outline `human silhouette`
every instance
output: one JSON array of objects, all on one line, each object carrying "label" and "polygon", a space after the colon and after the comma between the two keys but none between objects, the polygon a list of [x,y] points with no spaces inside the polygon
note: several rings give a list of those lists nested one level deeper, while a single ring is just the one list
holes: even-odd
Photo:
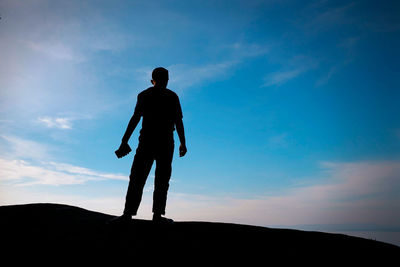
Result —
[{"label": "human silhouette", "polygon": [[123,215],[115,219],[124,221],[129,219],[136,214],[141,201],[144,186],[154,161],[156,162],[153,198],[153,221],[160,222],[172,222],[172,220],[162,216],[165,212],[169,182],[171,176],[174,147],[174,140],[173,133],[176,128],[180,142],[179,153],[180,157],[183,157],[187,151],[185,139],[184,127],[182,119],[183,117],[179,98],[176,93],[166,88],[169,79],[168,70],[161,67],[153,69],[151,83],[154,85],[138,94],[136,106],[132,117],[129,122],[120,146],[116,153],[119,158],[124,156],[130,152],[130,148],[128,142],[132,134],[142,117],[142,128],[140,131],[139,142],[132,165]]}]

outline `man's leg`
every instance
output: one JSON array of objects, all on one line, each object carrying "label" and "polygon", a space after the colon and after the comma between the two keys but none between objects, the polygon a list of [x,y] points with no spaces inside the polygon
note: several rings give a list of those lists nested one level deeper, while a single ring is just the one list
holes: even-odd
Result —
[{"label": "man's leg", "polygon": [[168,187],[169,189],[169,181],[171,176],[172,168],[172,163],[174,147],[174,143],[172,142],[158,149],[158,153],[156,155],[156,165],[154,186],[153,201],[153,210],[152,210],[155,215],[164,215],[166,206]]},{"label": "man's leg", "polygon": [[130,215],[128,216],[136,215],[139,206],[142,198],[143,189],[152,166],[154,159],[152,154],[150,150],[146,149],[143,145],[139,144],[132,165],[129,184],[127,192],[124,213],[124,215]]}]

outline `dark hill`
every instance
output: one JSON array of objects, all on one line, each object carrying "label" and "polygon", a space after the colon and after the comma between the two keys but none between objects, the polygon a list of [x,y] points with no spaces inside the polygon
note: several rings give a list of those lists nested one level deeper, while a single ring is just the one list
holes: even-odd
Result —
[{"label": "dark hill", "polygon": [[196,222],[176,222],[171,225],[159,225],[146,220],[134,220],[127,224],[106,224],[113,216],[71,206],[55,204],[27,204],[29,205],[0,206],[0,233],[3,246],[1,253],[15,262],[43,263],[48,262],[58,265],[67,262],[78,262],[89,261],[93,263],[128,261],[130,266],[137,266],[139,261],[151,263],[162,262],[175,265],[193,265],[218,266],[243,264],[250,267],[254,263],[281,263],[306,263],[319,266],[334,263],[346,263],[396,262],[400,253],[400,247],[376,241],[343,235],[283,229],[275,229],[245,225],[222,223]]}]

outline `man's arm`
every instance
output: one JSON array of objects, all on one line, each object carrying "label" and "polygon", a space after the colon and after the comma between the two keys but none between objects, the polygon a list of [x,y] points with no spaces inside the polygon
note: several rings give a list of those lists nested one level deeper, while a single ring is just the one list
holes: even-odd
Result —
[{"label": "man's arm", "polygon": [[187,152],[185,136],[184,129],[184,127],[182,119],[181,118],[176,121],[176,128],[177,132],[180,142],[179,153],[180,157],[183,157],[186,153]]},{"label": "man's arm", "polygon": [[139,122],[143,112],[142,111],[142,101],[140,95],[140,93],[137,98],[137,100],[135,108],[134,113],[129,122],[126,130],[124,135],[122,139],[122,144],[127,144],[132,134],[136,127]]},{"label": "man's arm", "polygon": [[141,116],[136,113],[138,112],[135,112],[131,118],[129,122],[126,130],[124,135],[122,139],[122,143],[128,143],[129,140],[132,134],[140,120]]}]

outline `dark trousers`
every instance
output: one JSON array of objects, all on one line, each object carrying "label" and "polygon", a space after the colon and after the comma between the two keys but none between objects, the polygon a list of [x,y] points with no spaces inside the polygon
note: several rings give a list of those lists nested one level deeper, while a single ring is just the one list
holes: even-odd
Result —
[{"label": "dark trousers", "polygon": [[172,163],[174,148],[174,139],[163,142],[158,142],[140,141],[134,158],[131,170],[129,184],[127,192],[124,213],[126,215],[136,215],[142,198],[143,189],[154,160],[156,161],[155,178],[154,182],[153,203],[153,213],[161,214],[165,214],[165,210],[169,185],[172,169]]}]

